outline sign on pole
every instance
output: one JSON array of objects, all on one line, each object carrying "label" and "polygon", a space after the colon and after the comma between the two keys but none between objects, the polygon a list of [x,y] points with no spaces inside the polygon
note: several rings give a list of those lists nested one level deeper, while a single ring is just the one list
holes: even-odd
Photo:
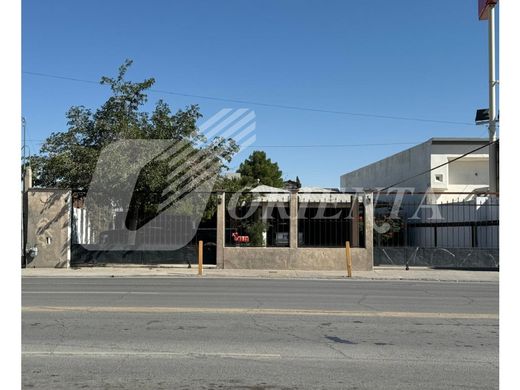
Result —
[{"label": "sign on pole", "polygon": [[478,0],[478,11],[479,19],[482,20],[487,20],[489,17],[489,11],[490,7],[495,6],[498,2],[498,0]]}]

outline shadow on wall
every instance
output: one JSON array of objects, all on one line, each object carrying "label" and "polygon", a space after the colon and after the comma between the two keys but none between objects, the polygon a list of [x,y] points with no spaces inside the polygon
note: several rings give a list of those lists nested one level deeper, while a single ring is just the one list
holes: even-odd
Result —
[{"label": "shadow on wall", "polygon": [[45,267],[60,268],[67,267],[69,262],[70,234],[70,191],[57,189],[36,189],[34,188],[27,191],[24,204],[26,208],[26,224],[25,235],[26,241],[25,248],[26,254],[31,252],[34,256],[25,255],[26,267]]}]

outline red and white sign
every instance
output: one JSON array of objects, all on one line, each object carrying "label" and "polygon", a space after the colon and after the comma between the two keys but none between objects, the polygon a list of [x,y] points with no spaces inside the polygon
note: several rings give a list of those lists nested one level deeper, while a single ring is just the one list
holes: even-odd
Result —
[{"label": "red and white sign", "polygon": [[482,20],[487,20],[489,17],[489,9],[493,6],[495,6],[498,2],[498,0],[478,0],[478,11],[479,19]]},{"label": "red and white sign", "polygon": [[241,236],[237,233],[239,232],[233,232],[232,235],[232,237],[235,243],[249,243],[249,236]]}]

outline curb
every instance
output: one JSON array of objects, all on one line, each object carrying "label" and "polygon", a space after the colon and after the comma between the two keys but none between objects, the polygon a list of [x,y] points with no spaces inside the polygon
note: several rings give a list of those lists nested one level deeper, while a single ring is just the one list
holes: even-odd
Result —
[{"label": "curb", "polygon": [[392,277],[354,276],[351,278],[344,276],[321,276],[317,275],[307,276],[298,275],[294,276],[278,275],[279,276],[267,275],[230,275],[206,274],[200,277],[196,274],[188,274],[178,273],[166,274],[162,273],[158,274],[137,274],[121,275],[115,274],[95,274],[87,275],[83,274],[77,275],[72,274],[64,275],[53,275],[49,274],[41,275],[22,275],[22,278],[79,278],[83,279],[92,278],[115,278],[119,279],[130,278],[163,278],[167,279],[184,278],[221,279],[247,279],[290,280],[309,280],[362,281],[399,281],[422,282],[464,283],[490,283],[497,284],[500,280],[470,279],[456,279],[433,277]]}]

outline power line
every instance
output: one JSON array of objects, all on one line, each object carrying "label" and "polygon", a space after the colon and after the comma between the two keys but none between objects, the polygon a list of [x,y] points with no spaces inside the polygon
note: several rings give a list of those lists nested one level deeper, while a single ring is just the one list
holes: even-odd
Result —
[{"label": "power line", "polygon": [[407,178],[375,192],[382,192],[399,185],[404,183],[410,180],[423,175],[431,172],[434,170],[452,163],[466,156],[475,152],[491,145],[497,142],[499,140],[495,140],[477,148],[470,151],[444,163],[439,165],[420,173]]},{"label": "power line", "polygon": [[[370,143],[348,144],[293,144],[285,145],[281,144],[277,145],[249,145],[244,148],[331,148],[354,147],[374,147],[381,146],[404,145],[415,145],[423,141],[419,141],[417,142],[401,142],[379,143]],[[41,139],[28,139],[25,141],[34,142],[38,144],[43,144],[47,140]]]},{"label": "power line", "polygon": [[[363,117],[370,118],[419,122],[469,126],[476,126],[471,122],[467,122],[440,120],[424,118],[399,116],[385,115],[376,114],[324,109],[289,105],[275,104],[248,100],[201,95],[184,93],[180,92],[156,89],[149,89],[150,92],[156,93],[210,100],[260,106],[273,108],[311,112]],[[97,81],[37,72],[23,71],[22,73],[29,75],[50,78],[101,85]]]},{"label": "power line", "polygon": [[396,142],[394,143],[379,143],[345,144],[311,144],[289,145],[251,145],[246,148],[330,148],[353,147],[365,147],[380,146],[403,145],[415,145],[420,142],[415,143],[407,142]]}]

